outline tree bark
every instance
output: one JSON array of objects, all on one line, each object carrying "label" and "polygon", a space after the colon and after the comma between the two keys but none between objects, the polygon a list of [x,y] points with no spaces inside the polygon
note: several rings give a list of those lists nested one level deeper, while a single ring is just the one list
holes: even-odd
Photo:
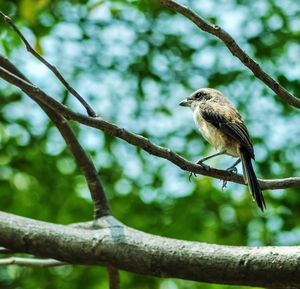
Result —
[{"label": "tree bark", "polygon": [[214,283],[282,288],[300,288],[300,247],[249,247],[216,245],[178,240],[151,235],[125,226],[110,216],[102,218],[94,223],[81,224],[76,226],[60,225],[39,221],[0,212],[0,245],[17,252],[25,252],[74,264],[107,265],[134,273],[164,277],[173,277],[183,279]]}]

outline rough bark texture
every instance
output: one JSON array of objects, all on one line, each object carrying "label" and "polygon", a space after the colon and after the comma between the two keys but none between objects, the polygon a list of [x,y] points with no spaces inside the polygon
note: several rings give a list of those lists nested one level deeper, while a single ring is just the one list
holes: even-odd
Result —
[{"label": "rough bark texture", "polygon": [[89,229],[72,226],[57,225],[25,218],[1,212],[0,217],[0,243],[11,250],[30,253],[71,263],[108,265],[131,272],[162,277],[172,277],[207,282],[282,288],[300,288],[300,247],[241,247],[217,245],[177,240],[151,235],[126,227],[110,216],[103,218]]}]

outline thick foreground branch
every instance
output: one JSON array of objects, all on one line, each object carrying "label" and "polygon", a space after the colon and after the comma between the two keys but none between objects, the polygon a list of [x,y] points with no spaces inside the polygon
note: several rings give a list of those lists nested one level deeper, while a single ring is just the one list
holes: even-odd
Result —
[{"label": "thick foreground branch", "polygon": [[[28,253],[69,263],[80,264],[108,265],[131,272],[162,277],[172,277],[190,280],[227,284],[244,285],[283,288],[300,287],[300,247],[244,247],[226,246],[176,240],[147,234],[122,225],[116,221],[111,227],[86,230],[77,228],[38,221],[0,212],[0,245],[15,251]],[[113,217],[104,217],[103,219],[110,219]]]}]

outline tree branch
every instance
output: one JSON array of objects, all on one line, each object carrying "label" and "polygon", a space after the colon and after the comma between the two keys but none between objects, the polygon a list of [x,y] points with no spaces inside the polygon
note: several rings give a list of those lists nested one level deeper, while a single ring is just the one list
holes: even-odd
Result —
[{"label": "tree branch", "polygon": [[0,254],[7,254],[16,253],[6,248],[2,247],[0,247]]},{"label": "tree branch", "polygon": [[0,14],[8,25],[16,32],[25,45],[28,52],[29,52],[47,67],[48,67],[61,82],[70,93],[77,98],[80,103],[84,106],[89,116],[96,117],[97,115],[96,113],[89,105],[79,93],[69,84],[55,66],[51,64],[45,59],[36,51],[35,51],[25,37],[11,19],[1,11],[0,10]]},{"label": "tree branch", "polygon": [[[5,69],[0,67],[0,78],[1,77],[8,82],[18,87],[33,99],[42,102],[53,110],[62,114],[65,118],[73,120],[90,127],[93,127],[99,129],[112,136],[114,136],[124,140],[129,143],[140,148],[149,153],[158,157],[168,160],[182,169],[194,173],[213,177],[218,179],[230,181],[241,184],[244,184],[244,180],[242,175],[235,175],[225,170],[221,170],[213,168],[207,170],[200,165],[195,164],[188,161],[179,155],[167,148],[162,147],[150,142],[150,140],[140,135],[135,134],[127,130],[109,122],[99,117],[93,118],[73,111],[67,107],[61,104],[37,87],[11,73]],[[269,189],[276,190],[274,189],[296,188],[300,187],[300,177],[289,177],[291,178],[271,179],[259,179],[261,190]],[[2,66],[1,63],[1,56],[0,59],[0,66]]]},{"label": "tree branch", "polygon": [[295,97],[290,93],[282,86],[261,68],[259,64],[252,59],[237,43],[228,33],[219,26],[210,24],[190,9],[172,0],[159,0],[162,4],[171,10],[180,13],[193,22],[202,30],[211,34],[222,40],[227,47],[233,55],[239,59],[244,65],[250,69],[255,76],[263,82],[271,89],[284,101],[290,105],[300,109],[300,99]]},{"label": "tree branch", "polygon": [[[89,230],[37,221],[5,213],[0,212],[0,244],[12,250],[55,259],[64,262],[76,264],[103,265],[109,265],[116,268],[136,273],[161,277],[172,277],[190,280],[227,284],[286,288],[293,285],[298,289],[300,285],[300,276],[299,272],[300,260],[300,247],[245,247],[214,245],[203,243],[176,240],[152,235],[118,224],[111,227]],[[99,220],[108,218],[104,217]]]},{"label": "tree branch", "polygon": [[[36,98],[34,99],[41,107],[53,122],[63,137],[66,143],[74,157],[78,165],[82,170],[85,176],[91,195],[94,204],[95,212],[95,217],[99,218],[102,216],[111,214],[111,210],[108,203],[103,187],[101,183],[96,169],[93,163],[88,156],[78,141],[71,128],[68,124],[65,118],[64,118],[58,113],[40,100]],[[15,77],[33,86],[26,77],[12,64],[6,59],[0,55],[0,66],[4,68],[9,73]]]},{"label": "tree branch", "polygon": [[[96,219],[103,217],[101,216],[111,215],[111,210],[105,194],[104,189],[101,183],[98,175],[93,163],[79,143],[72,130],[65,119],[59,114],[55,112],[44,104],[37,101],[37,102],[46,113],[49,117],[54,123],[62,135],[69,148],[73,154],[79,166],[83,171],[88,184],[94,205],[95,211],[94,215]],[[117,269],[111,266],[107,267],[110,287],[110,289],[119,289],[119,274]]]},{"label": "tree branch", "polygon": [[30,267],[52,267],[59,266],[68,265],[67,263],[52,259],[40,259],[30,258],[14,257],[10,257],[12,258],[8,258],[0,259],[0,266],[6,265],[4,266],[11,265],[16,265]]},{"label": "tree branch", "polygon": [[[221,170],[213,168],[207,170],[201,166],[190,162],[167,148],[162,147],[155,144],[143,136],[132,133],[127,130],[109,122],[99,117],[93,118],[73,111],[67,107],[61,104],[37,87],[11,73],[4,68],[0,67],[0,77],[19,88],[36,101],[40,101],[53,110],[62,114],[65,118],[73,120],[85,125],[99,129],[112,136],[120,138],[133,145],[138,147],[151,154],[168,160],[182,169],[186,171],[213,177],[218,179],[230,181],[241,184],[244,184],[244,180],[242,175],[235,175],[225,170]],[[275,189],[296,188],[300,187],[300,177],[289,177],[291,178],[273,179],[267,180],[263,179],[259,179],[261,189]],[[0,65],[1,67],[1,56],[0,58]]]},{"label": "tree branch", "polygon": [[78,141],[71,128],[68,124],[66,120],[62,116],[51,109],[44,104],[37,101],[42,108],[53,122],[60,132],[73,155],[78,165],[82,170],[85,176],[91,195],[94,204],[95,212],[94,214],[96,219],[101,217],[105,215],[111,215],[111,210],[109,204],[106,197],[104,189],[101,183],[96,169],[93,163]]},{"label": "tree branch", "polygon": [[107,268],[109,279],[109,289],[120,289],[120,281],[119,274],[118,270],[114,267],[110,266],[107,266]]}]

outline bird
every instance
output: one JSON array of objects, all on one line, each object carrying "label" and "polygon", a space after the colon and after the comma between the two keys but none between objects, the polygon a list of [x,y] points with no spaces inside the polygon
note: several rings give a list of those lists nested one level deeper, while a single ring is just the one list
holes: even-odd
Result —
[{"label": "bird", "polygon": [[193,118],[196,125],[202,135],[218,152],[214,154],[198,160],[196,163],[202,165],[205,169],[209,167],[203,163],[207,160],[216,156],[224,154],[239,158],[232,166],[227,169],[232,172],[237,172],[236,165],[242,162],[244,180],[248,187],[253,199],[257,204],[261,211],[266,210],[266,204],[261,190],[251,160],[255,160],[255,156],[252,142],[247,128],[240,114],[227,97],[216,89],[210,88],[200,88],[194,92],[188,97],[179,103],[179,106],[190,107],[193,113]]}]

